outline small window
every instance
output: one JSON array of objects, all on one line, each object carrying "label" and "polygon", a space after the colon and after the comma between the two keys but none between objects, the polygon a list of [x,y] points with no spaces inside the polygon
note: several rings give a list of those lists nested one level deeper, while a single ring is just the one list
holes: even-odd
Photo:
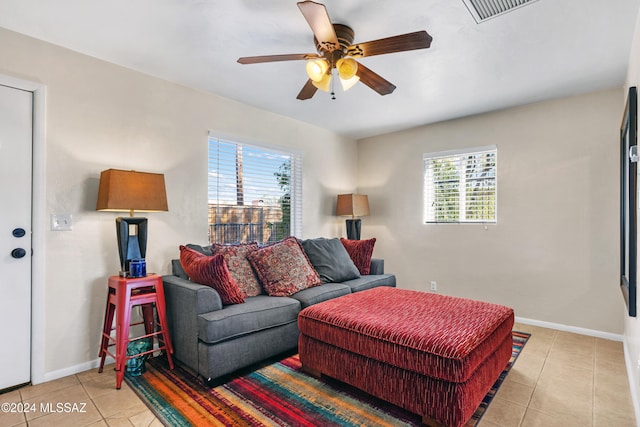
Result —
[{"label": "small window", "polygon": [[497,181],[496,177],[497,165],[497,146],[490,146],[471,149],[424,154],[424,223],[496,223]]},{"label": "small window", "polygon": [[302,207],[301,171],[302,157],[299,153],[223,139],[211,135],[208,140],[208,203],[209,243],[233,243],[250,242],[267,243],[276,241],[291,235],[301,235]]}]

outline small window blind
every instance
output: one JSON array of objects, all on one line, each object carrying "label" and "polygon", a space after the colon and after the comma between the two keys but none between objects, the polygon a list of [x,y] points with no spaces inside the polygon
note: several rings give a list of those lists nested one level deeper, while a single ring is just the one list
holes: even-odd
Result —
[{"label": "small window blind", "polygon": [[497,201],[497,146],[490,146],[463,150],[423,154],[424,168],[424,223],[495,223],[497,219],[496,213]]},{"label": "small window blind", "polygon": [[208,141],[208,201],[209,243],[236,243],[254,241],[261,243],[273,242],[291,235],[300,235],[302,226],[302,157],[300,153],[224,139],[210,135]]}]

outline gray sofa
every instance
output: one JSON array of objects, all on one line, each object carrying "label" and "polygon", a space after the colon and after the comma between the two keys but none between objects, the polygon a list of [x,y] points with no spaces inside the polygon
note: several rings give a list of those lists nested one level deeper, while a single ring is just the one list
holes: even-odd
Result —
[{"label": "gray sofa", "polygon": [[[396,277],[391,274],[384,274],[384,260],[372,258],[370,274],[339,282],[329,282],[297,292],[289,297],[276,297],[265,295],[247,297],[243,304],[223,305],[219,294],[211,287],[189,281],[178,259],[172,261],[173,274],[163,276],[166,299],[167,321],[175,353],[173,357],[195,371],[208,382],[281,353],[296,350],[299,333],[297,322],[298,313],[307,306],[351,293],[382,286],[396,287]],[[308,258],[325,283],[331,275],[320,273],[332,270],[324,253],[324,257]],[[303,241],[311,244],[319,239]]]}]

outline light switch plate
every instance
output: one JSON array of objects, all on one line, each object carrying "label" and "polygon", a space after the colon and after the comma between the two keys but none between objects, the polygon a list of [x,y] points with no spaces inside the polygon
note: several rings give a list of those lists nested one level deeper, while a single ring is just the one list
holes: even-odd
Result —
[{"label": "light switch plate", "polygon": [[63,213],[61,214],[51,214],[51,231],[72,231],[72,215],[69,213]]}]

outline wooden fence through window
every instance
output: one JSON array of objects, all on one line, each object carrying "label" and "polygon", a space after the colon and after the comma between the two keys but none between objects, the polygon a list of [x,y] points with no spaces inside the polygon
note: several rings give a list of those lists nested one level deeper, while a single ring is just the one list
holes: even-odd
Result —
[{"label": "wooden fence through window", "polygon": [[210,204],[208,213],[209,227],[209,242],[227,244],[246,242],[257,242],[263,244],[279,240],[283,236],[289,235],[289,223],[283,223],[282,207],[270,205],[220,205]]}]

